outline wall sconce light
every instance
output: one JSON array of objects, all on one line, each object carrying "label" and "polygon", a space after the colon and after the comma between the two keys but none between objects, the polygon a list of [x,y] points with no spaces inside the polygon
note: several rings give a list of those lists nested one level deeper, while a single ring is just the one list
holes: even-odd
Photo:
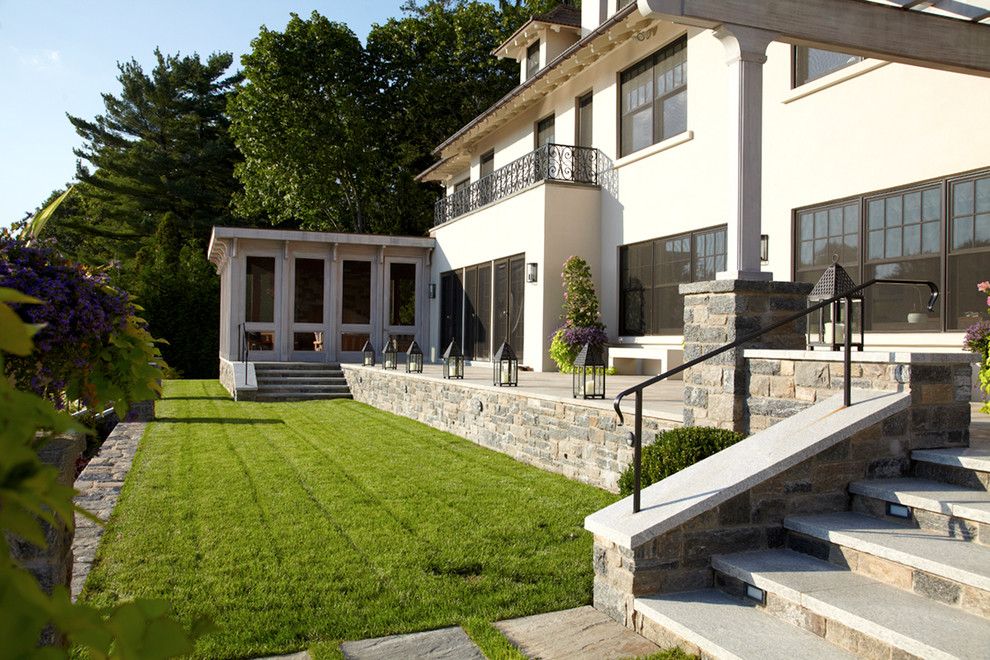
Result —
[{"label": "wall sconce light", "polygon": [[766,234],[761,234],[760,241],[760,258],[762,262],[767,262],[769,259],[769,236]]},{"label": "wall sconce light", "polygon": [[436,284],[434,283],[430,283],[428,289],[429,298],[431,299],[435,299],[436,297]]},{"label": "wall sconce light", "polygon": [[536,262],[531,262],[526,264],[526,281],[529,283],[534,283],[538,281],[538,266]]}]

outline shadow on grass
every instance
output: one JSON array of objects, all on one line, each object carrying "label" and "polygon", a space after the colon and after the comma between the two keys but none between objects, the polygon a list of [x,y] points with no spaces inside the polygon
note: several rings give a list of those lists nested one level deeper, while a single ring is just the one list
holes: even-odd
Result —
[{"label": "shadow on grass", "polygon": [[164,396],[159,400],[164,401],[198,400],[223,401],[232,401],[231,397],[227,396]]},{"label": "shadow on grass", "polygon": [[232,424],[255,425],[285,425],[284,420],[277,418],[240,418],[218,417],[156,417],[154,421],[164,423],[191,423],[214,424]]}]

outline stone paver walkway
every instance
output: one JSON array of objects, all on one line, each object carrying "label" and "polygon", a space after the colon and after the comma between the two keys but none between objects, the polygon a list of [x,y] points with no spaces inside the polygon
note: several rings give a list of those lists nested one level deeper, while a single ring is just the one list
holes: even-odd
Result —
[{"label": "stone paver walkway", "polygon": [[519,618],[496,623],[496,627],[525,655],[534,660],[607,660],[645,656],[658,652],[660,648],[656,644],[625,627],[591,606]]},{"label": "stone paver walkway", "polygon": [[396,635],[359,641],[342,643],[340,647],[344,657],[349,660],[390,660],[395,658],[459,660],[484,660],[485,656],[460,626],[403,635]]},{"label": "stone paver walkway", "polygon": [[[95,515],[105,523],[110,517],[116,505],[127,474],[131,467],[138,443],[144,432],[147,423],[143,421],[128,421],[118,423],[102,445],[99,452],[84,469],[74,484],[79,493],[74,500],[75,504]],[[76,601],[95,559],[95,553],[105,527],[77,513],[75,517],[75,534],[72,547],[74,559],[71,588],[72,599]]]}]

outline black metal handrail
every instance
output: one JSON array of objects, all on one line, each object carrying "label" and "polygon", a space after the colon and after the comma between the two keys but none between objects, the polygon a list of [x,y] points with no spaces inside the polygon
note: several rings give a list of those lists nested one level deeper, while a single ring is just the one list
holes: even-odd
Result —
[{"label": "black metal handrail", "polygon": [[239,325],[240,331],[238,338],[238,354],[240,362],[246,362],[248,353],[248,343],[246,325],[244,322]]},{"label": "black metal handrail", "polygon": [[548,180],[600,185],[601,165],[605,162],[598,149],[549,143],[515,160],[464,188],[438,200],[435,206],[435,226],[439,225],[520,191],[539,181]]},{"label": "black metal handrail", "polygon": [[766,327],[760,328],[734,341],[624,390],[614,398],[613,405],[619,419],[619,425],[624,425],[624,416],[620,408],[621,400],[629,394],[635,394],[634,418],[634,430],[631,434],[631,441],[634,451],[633,463],[634,469],[633,512],[637,514],[640,510],[642,432],[642,406],[644,389],[718,355],[738,347],[760,337],[769,332],[791,323],[840,300],[844,301],[844,317],[847,321],[847,327],[844,333],[844,407],[851,406],[851,325],[848,321],[851,317],[852,295],[878,283],[905,285],[927,285],[930,289],[930,297],[927,308],[929,312],[933,311],[940,292],[937,285],[928,280],[873,279],[826,300],[821,301]]}]

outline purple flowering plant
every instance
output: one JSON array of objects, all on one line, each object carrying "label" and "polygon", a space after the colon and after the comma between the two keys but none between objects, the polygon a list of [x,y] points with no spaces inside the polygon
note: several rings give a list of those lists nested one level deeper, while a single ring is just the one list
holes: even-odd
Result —
[{"label": "purple flowering plant", "polygon": [[561,372],[568,373],[573,369],[573,363],[584,344],[595,346],[604,346],[608,340],[604,324],[600,322],[599,306],[590,267],[584,259],[572,255],[564,262],[562,274],[563,285],[562,324],[551,337],[550,357],[554,360]]},{"label": "purple flowering plant", "polygon": [[91,408],[113,402],[123,410],[130,401],[149,397],[149,381],[154,384],[161,375],[159,367],[149,368],[149,362],[161,363],[160,355],[127,293],[111,286],[106,273],[87,269],[62,257],[52,243],[27,243],[6,233],[0,236],[0,285],[40,300],[42,304],[16,304],[11,307],[27,323],[39,328],[34,337],[34,350],[27,356],[10,358],[5,365],[5,371],[18,387],[34,392],[61,406],[76,400]]},{"label": "purple flowering plant", "polygon": [[[990,395],[990,320],[982,319],[969,327],[964,335],[963,345],[966,350],[976,353],[981,357],[979,373],[981,389]],[[984,281],[977,284],[977,290],[982,294],[987,295],[986,304],[990,309],[990,281]],[[981,411],[990,414],[990,400],[983,404]]]}]

